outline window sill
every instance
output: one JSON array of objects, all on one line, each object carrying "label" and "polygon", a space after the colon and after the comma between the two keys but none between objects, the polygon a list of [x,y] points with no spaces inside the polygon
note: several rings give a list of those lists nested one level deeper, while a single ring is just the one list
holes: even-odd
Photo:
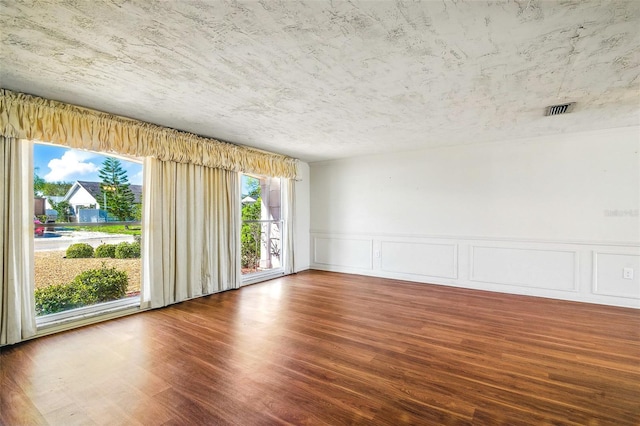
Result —
[{"label": "window sill", "polygon": [[140,312],[146,310],[140,306],[140,300],[139,296],[135,296],[118,300],[80,308],[58,313],[36,317],[37,332],[35,337],[39,337],[91,324]]},{"label": "window sill", "polygon": [[243,275],[241,278],[241,286],[243,286],[257,283],[284,276],[284,267],[275,269],[264,271]]}]

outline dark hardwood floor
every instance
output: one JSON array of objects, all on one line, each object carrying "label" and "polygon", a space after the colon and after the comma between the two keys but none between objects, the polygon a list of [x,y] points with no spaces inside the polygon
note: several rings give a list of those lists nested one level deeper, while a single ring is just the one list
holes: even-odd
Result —
[{"label": "dark hardwood floor", "polygon": [[452,288],[350,275],[313,271],[276,280],[3,348],[1,354],[0,425],[232,424],[237,425],[299,424],[542,425],[640,425],[640,311],[636,310]]}]

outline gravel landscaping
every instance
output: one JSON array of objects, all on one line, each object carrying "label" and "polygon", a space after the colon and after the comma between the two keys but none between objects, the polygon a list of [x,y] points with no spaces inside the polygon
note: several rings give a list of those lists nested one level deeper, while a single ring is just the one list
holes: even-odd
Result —
[{"label": "gravel landscaping", "polygon": [[69,259],[65,259],[65,251],[43,251],[34,253],[35,259],[35,288],[46,287],[53,284],[65,284],[71,282],[77,275],[86,270],[100,268],[104,263],[106,267],[114,267],[127,273],[129,281],[128,293],[140,291],[141,271],[141,258],[131,259],[93,258]]}]

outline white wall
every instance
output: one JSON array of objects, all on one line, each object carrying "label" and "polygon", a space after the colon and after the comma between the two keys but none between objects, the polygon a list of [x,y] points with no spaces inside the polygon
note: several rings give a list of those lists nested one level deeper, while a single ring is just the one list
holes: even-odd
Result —
[{"label": "white wall", "polygon": [[310,261],[310,254],[309,250],[310,244],[310,169],[308,164],[303,162],[298,162],[298,179],[295,183],[294,239],[294,248],[295,252],[294,267],[294,272],[297,272],[309,269]]},{"label": "white wall", "polygon": [[[390,154],[311,164],[311,268],[407,279],[416,281],[633,307],[640,307],[640,144],[640,127],[609,130]],[[622,267],[634,268],[634,279],[622,279]]]}]

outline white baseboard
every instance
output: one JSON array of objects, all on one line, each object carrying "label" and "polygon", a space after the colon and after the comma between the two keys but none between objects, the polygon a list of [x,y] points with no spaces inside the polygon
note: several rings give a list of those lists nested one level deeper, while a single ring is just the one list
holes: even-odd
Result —
[{"label": "white baseboard", "polygon": [[[311,269],[339,272],[475,289],[640,309],[640,245],[622,245],[606,243],[570,243],[559,241],[539,241],[508,239],[478,239],[471,237],[421,237],[311,233]],[[633,279],[623,279],[623,268],[634,269]]]}]

